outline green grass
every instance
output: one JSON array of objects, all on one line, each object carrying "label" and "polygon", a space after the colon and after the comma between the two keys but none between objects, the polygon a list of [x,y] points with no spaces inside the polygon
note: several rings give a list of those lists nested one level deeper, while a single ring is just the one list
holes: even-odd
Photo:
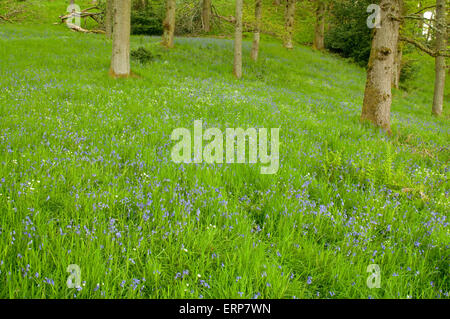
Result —
[{"label": "green grass", "polygon": [[[249,58],[250,42],[244,42],[244,78],[236,81],[232,75],[232,44],[231,40],[200,38],[176,38],[176,47],[169,52],[159,47],[160,38],[132,37],[132,49],[144,46],[159,56],[146,66],[133,62],[132,70],[141,77],[114,81],[108,75],[111,43],[99,35],[73,33],[61,26],[13,26],[2,24],[0,34],[0,298],[261,298],[448,298],[449,288],[449,167],[448,98],[442,118],[431,117],[433,78],[429,68],[423,67],[415,91],[395,91],[392,112],[393,135],[389,137],[369,126],[359,124],[366,71],[337,57],[299,46],[288,52],[277,42],[262,42],[260,62],[252,63]],[[171,131],[182,126],[192,130],[193,120],[202,119],[205,127],[280,127],[280,169],[276,175],[260,175],[259,165],[174,164],[171,160]],[[66,287],[68,264],[80,265],[83,285],[80,291]],[[381,289],[370,289],[366,286],[368,264],[381,266]],[[422,56],[424,66],[432,67],[433,61]]]}]

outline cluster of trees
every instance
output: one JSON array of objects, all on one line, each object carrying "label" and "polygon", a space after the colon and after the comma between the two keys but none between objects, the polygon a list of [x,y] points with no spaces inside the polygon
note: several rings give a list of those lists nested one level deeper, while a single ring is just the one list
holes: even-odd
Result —
[{"label": "cluster of trees", "polygon": [[[380,28],[374,29],[371,51],[367,71],[367,76],[361,120],[370,122],[390,133],[390,110],[392,102],[392,87],[398,85],[398,79],[401,71],[402,47],[402,41],[411,44],[435,58],[435,83],[432,113],[437,116],[441,115],[443,110],[446,66],[445,58],[448,57],[446,40],[447,36],[446,0],[436,0],[436,4],[425,8],[421,7],[421,2],[404,0],[380,0]],[[418,20],[433,27],[436,32],[434,48],[430,48],[415,39],[402,35],[401,31],[408,19]],[[421,14],[424,10],[434,8],[436,17],[432,25]],[[419,10],[412,14],[408,12],[408,5],[418,3]],[[414,6],[416,11],[418,6]]]},{"label": "cluster of trees", "polygon": [[[436,61],[435,73],[436,77],[432,113],[437,116],[443,113],[444,94],[447,50],[447,16],[446,0],[423,1],[413,0],[374,0],[379,6],[379,26],[370,31],[372,36],[365,91],[361,117],[361,121],[368,121],[390,133],[390,110],[392,102],[392,87],[398,87],[401,72],[403,43],[408,43],[434,57]],[[130,24],[131,0],[106,0],[106,15],[105,20],[106,36],[113,39],[113,45],[110,74],[114,77],[126,77],[130,75]],[[287,49],[292,49],[294,45],[293,36],[296,12],[296,2],[308,1],[314,10],[315,20],[313,48],[322,51],[325,47],[325,32],[337,27],[332,18],[336,8],[357,2],[350,0],[274,0],[271,5],[279,6],[284,5],[284,22],[283,46]],[[233,72],[237,79],[242,77],[243,0],[233,0],[235,4],[235,16],[229,21],[235,25],[234,42],[234,55]],[[171,49],[174,45],[174,40],[176,13],[176,0],[165,0],[166,8],[161,45]],[[252,60],[257,61],[258,57],[264,0],[254,0],[255,21],[249,28],[254,33],[251,54]],[[205,32],[211,31],[212,0],[200,0],[202,7],[202,25]],[[435,32],[434,43],[423,43],[416,35],[423,33],[414,31],[411,36],[406,30],[410,30],[412,25],[406,21],[413,21],[413,29],[422,28],[426,25]],[[425,10],[434,10],[434,18],[427,18],[422,15]],[[367,18],[369,14],[365,12],[359,12]],[[146,0],[141,0],[145,6]]]}]

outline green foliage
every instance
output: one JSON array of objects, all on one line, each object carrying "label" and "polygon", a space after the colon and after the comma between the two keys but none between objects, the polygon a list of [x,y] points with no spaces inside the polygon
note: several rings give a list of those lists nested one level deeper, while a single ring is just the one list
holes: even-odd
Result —
[{"label": "green foliage", "polygon": [[163,31],[163,27],[162,25],[164,17],[164,1],[158,0],[149,0],[145,2],[145,5],[142,5],[142,1],[138,0],[134,0],[133,3],[131,15],[131,34],[136,35],[161,35]]},{"label": "green foliage", "polygon": [[400,77],[400,88],[405,90],[408,91],[412,89],[416,89],[417,88],[416,83],[416,79],[419,73],[420,67],[419,61],[405,55],[402,60],[402,67]]},{"label": "green foliage", "polygon": [[130,55],[132,60],[134,60],[142,64],[146,64],[152,61],[157,57],[158,57],[162,56],[158,54],[156,55],[150,51],[150,50],[143,47],[140,47],[134,50],[131,50]]},{"label": "green foliage", "polygon": [[369,59],[371,47],[371,30],[367,26],[367,19],[369,15],[366,8],[375,1],[371,0],[364,0],[360,1],[348,0],[341,1],[336,1],[333,6],[331,12],[331,28],[326,32],[325,39],[325,47],[331,51],[335,52],[346,58],[350,58],[362,66],[366,66]]}]

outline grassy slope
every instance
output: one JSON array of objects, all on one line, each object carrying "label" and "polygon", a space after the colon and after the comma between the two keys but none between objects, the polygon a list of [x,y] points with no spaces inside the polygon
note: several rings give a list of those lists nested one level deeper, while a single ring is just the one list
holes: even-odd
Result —
[{"label": "grassy slope", "polygon": [[[144,45],[162,56],[150,64],[131,66],[142,78],[114,81],[107,77],[111,44],[100,36],[72,33],[61,27],[23,27],[3,25],[0,30],[0,243],[0,297],[241,297],[395,297],[443,297],[449,293],[448,262],[448,138],[448,114],[440,120],[430,117],[430,87],[414,93],[395,92],[392,118],[394,135],[390,138],[358,123],[365,78],[364,70],[332,56],[316,53],[304,46],[287,53],[278,43],[262,43],[260,61],[253,65],[249,59],[250,43],[244,42],[244,79],[238,82],[231,76],[232,44],[231,40],[179,38],[173,51],[166,52],[158,47],[159,38],[133,37],[132,47]],[[170,159],[170,134],[177,126],[192,129],[194,119],[203,119],[204,127],[281,127],[280,171],[273,177],[259,174],[259,165],[176,165]],[[73,262],[81,266],[85,287],[79,292],[66,288],[66,267]],[[366,267],[372,263],[380,264],[382,272],[381,290],[366,288]],[[400,191],[402,187],[414,189],[406,194]]]}]

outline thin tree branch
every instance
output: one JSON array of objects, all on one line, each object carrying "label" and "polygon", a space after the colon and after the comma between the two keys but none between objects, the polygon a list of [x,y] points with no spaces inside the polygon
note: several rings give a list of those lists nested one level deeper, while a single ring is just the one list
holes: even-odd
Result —
[{"label": "thin tree branch", "polygon": [[423,44],[414,39],[408,37],[402,36],[400,36],[398,40],[403,41],[413,45],[417,48],[424,52],[433,57],[439,56],[450,57],[450,54],[449,54],[445,52],[437,52]]},{"label": "thin tree branch", "polygon": [[415,14],[417,14],[421,13],[421,12],[426,10],[429,9],[437,7],[435,6],[437,5],[433,5],[431,6],[425,7],[416,12]]}]

